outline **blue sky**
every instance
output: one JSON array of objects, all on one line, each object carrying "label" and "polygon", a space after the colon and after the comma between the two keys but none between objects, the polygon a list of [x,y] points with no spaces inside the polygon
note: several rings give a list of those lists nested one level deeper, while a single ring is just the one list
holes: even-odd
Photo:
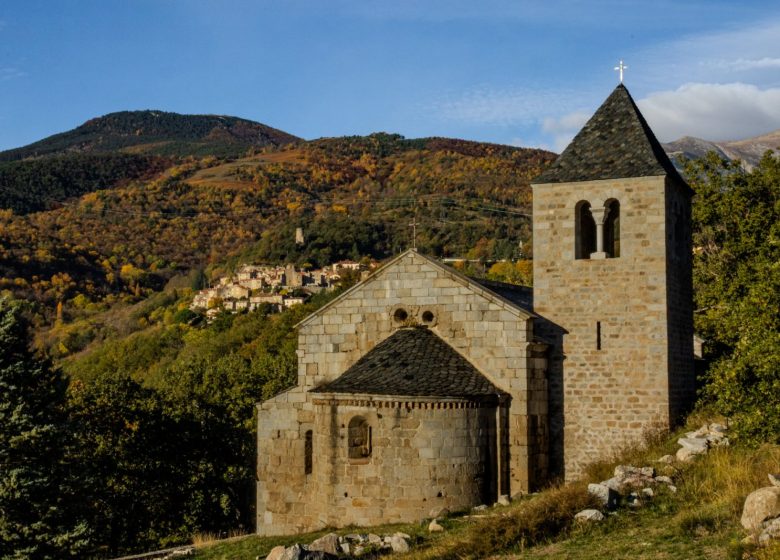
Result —
[{"label": "blue sky", "polygon": [[93,117],[119,110],[157,109],[187,113],[229,114],[256,120],[308,139],[380,131],[397,132],[409,137],[446,136],[560,150],[618,82],[613,68],[622,57],[628,66],[625,82],[661,140],[668,141],[686,134],[717,140],[744,138],[780,128],[780,2],[702,0],[612,1],[382,0],[94,0],[3,0],[0,4],[0,149],[15,147],[76,126]]}]

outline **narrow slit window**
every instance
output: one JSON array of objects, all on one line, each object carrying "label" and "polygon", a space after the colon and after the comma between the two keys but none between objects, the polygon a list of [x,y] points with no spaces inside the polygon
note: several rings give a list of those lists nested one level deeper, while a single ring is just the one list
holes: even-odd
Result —
[{"label": "narrow slit window", "polygon": [[620,258],[620,202],[614,199],[610,199],[605,205],[607,209],[607,214],[604,226],[604,250],[607,254],[609,258]]},{"label": "narrow slit window", "polygon": [[307,430],[305,433],[305,441],[304,445],[305,447],[304,451],[305,457],[305,463],[304,467],[306,476],[307,475],[311,474],[313,470],[313,434],[312,430]]},{"label": "narrow slit window", "polygon": [[597,320],[596,325],[596,347],[597,351],[602,349],[601,336],[601,322]]}]

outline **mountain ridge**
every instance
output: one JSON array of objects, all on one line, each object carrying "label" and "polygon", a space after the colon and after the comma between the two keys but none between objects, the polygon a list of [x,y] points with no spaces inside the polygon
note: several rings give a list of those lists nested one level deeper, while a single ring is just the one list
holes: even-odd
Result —
[{"label": "mountain ridge", "polygon": [[711,141],[691,136],[684,136],[674,141],[661,144],[669,156],[679,168],[681,158],[694,159],[700,158],[710,151],[714,151],[720,156],[729,160],[740,160],[747,170],[753,169],[767,150],[780,150],[780,129],[761,135],[739,140],[721,141]]},{"label": "mountain ridge", "polygon": [[252,148],[276,147],[301,141],[299,137],[261,123],[238,117],[223,115],[195,115],[153,110],[115,112],[90,119],[73,129],[52,135],[27,145],[0,152],[0,162],[12,161],[71,153],[99,153],[120,152],[152,155],[175,156],[205,155],[234,156],[242,155]]}]

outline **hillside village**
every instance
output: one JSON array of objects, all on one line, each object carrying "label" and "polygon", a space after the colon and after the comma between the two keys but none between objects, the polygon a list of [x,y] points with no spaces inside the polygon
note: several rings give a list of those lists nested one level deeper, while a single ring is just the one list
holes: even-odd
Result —
[{"label": "hillside village", "polygon": [[337,285],[346,271],[357,273],[364,272],[377,267],[376,261],[366,264],[348,260],[342,260],[324,268],[312,270],[296,267],[293,263],[282,266],[247,264],[241,265],[233,275],[219,278],[216,285],[196,292],[190,307],[192,311],[205,311],[207,317],[212,317],[223,311],[234,313],[245,311],[253,311],[264,305],[269,305],[274,312],[304,303],[310,296],[323,291],[333,290]]}]

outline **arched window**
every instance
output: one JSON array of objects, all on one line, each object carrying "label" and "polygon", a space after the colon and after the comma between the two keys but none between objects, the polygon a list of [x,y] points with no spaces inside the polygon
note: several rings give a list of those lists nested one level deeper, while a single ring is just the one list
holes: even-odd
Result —
[{"label": "arched window", "polygon": [[589,202],[585,201],[579,201],[575,208],[575,259],[589,259],[591,254],[596,251],[596,225],[590,210],[591,206]]},{"label": "arched window", "polygon": [[304,447],[304,461],[305,475],[310,475],[313,471],[313,434],[312,430],[308,430],[305,432]]},{"label": "arched window", "polygon": [[368,458],[371,454],[371,428],[366,420],[360,416],[356,416],[351,419],[348,426],[348,455],[350,459],[361,459]]},{"label": "arched window", "polygon": [[607,211],[604,226],[604,251],[610,259],[620,257],[620,202],[614,199],[610,199],[604,204]]}]

